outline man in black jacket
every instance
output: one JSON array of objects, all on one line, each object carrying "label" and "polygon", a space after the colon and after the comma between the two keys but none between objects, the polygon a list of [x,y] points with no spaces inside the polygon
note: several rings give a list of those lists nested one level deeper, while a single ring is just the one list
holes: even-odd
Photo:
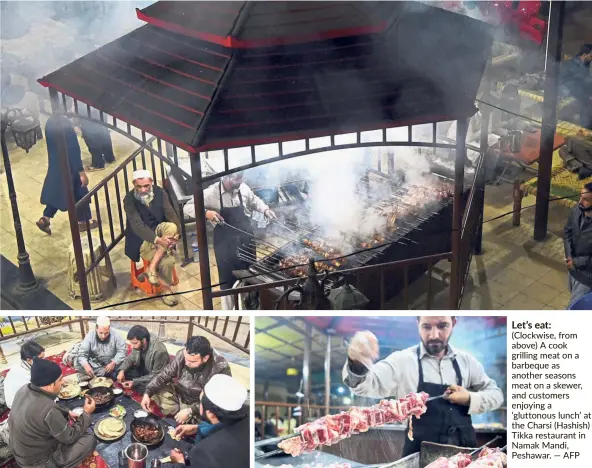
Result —
[{"label": "man in black jacket", "polygon": [[[133,172],[133,181],[134,189],[129,192],[124,199],[124,206],[127,218],[125,253],[131,260],[138,262],[141,258],[150,261],[150,266],[144,274],[149,282],[154,285],[159,285],[158,272],[167,285],[171,285],[173,281],[172,274],[175,262],[172,250],[179,238],[180,226],[179,219],[166,194],[161,188],[153,184],[152,176],[148,170],[138,170]],[[175,296],[164,296],[163,301],[166,305],[173,306],[177,304]]]},{"label": "man in black jacket", "polygon": [[244,405],[248,395],[244,386],[234,378],[223,374],[217,374],[211,378],[204,388],[201,399],[200,411],[203,422],[198,425],[183,425],[177,426],[175,434],[178,438],[196,434],[196,442],[187,457],[177,450],[171,450],[171,460],[174,468],[180,468],[184,466],[199,466],[199,468],[248,468],[250,464],[250,425],[248,405]]},{"label": "man in black jacket", "polygon": [[578,54],[572,59],[562,62],[560,69],[560,91],[563,96],[575,99],[579,108],[580,117],[579,124],[585,128],[592,128],[592,78],[590,75],[590,66],[592,62],[592,44],[583,44]]},{"label": "man in black jacket", "polygon": [[569,270],[569,287],[571,295],[570,304],[574,303],[592,291],[592,183],[588,183],[582,189],[578,205],[572,209],[564,230],[565,262]]}]

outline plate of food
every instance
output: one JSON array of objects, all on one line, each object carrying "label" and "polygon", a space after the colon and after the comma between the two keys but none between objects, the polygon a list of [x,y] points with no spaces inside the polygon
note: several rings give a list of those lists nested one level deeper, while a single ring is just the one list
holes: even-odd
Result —
[{"label": "plate of food", "polygon": [[120,439],[124,435],[126,431],[126,427],[125,423],[122,419],[110,417],[107,417],[102,419],[95,425],[94,430],[95,435],[101,440],[107,442],[114,441]]},{"label": "plate of food", "polygon": [[103,407],[109,405],[113,401],[114,397],[113,391],[111,388],[103,387],[97,387],[89,390],[85,395],[91,397],[95,401],[96,407]]},{"label": "plate of food", "polygon": [[102,387],[106,387],[108,388],[112,387],[114,382],[111,378],[103,377],[96,377],[89,382],[89,386],[92,388]]},{"label": "plate of food", "polygon": [[116,406],[110,409],[109,414],[111,416],[117,418],[123,418],[127,413],[125,408],[121,405],[116,405]]},{"label": "plate of food", "polygon": [[164,430],[158,420],[153,417],[149,416],[142,418],[137,418],[132,421],[130,427],[132,435],[132,439],[147,446],[154,446],[160,443],[164,438]]},{"label": "plate of food", "polygon": [[119,395],[123,393],[123,390],[119,388],[113,388],[113,393],[118,396]]},{"label": "plate of food", "polygon": [[61,388],[59,395],[58,395],[60,399],[64,400],[68,400],[73,399],[79,396],[81,392],[81,387],[77,384],[69,384],[71,385],[66,385]]}]

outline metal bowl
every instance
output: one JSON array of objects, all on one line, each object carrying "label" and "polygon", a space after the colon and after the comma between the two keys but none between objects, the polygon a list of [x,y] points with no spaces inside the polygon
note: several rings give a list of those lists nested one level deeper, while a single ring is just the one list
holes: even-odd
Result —
[{"label": "metal bowl", "polygon": [[[151,416],[146,416],[148,417],[137,418],[132,421],[130,425],[131,436],[133,440],[140,443],[150,447],[155,446],[161,443],[165,436],[165,432],[162,426],[159,421],[155,418]],[[142,440],[136,436],[136,431],[139,426],[143,426],[145,425],[154,427],[159,431],[157,436],[153,441],[148,441]]]},{"label": "metal bowl", "polygon": [[110,398],[106,402],[99,404],[95,402],[97,408],[101,408],[105,407],[109,405],[113,402],[115,396],[111,388],[103,387],[96,387],[91,389],[85,394],[95,399],[97,395],[108,394]]}]

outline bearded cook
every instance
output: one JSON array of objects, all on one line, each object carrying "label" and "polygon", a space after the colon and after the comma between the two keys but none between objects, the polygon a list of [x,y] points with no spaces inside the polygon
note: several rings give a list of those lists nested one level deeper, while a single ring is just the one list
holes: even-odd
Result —
[{"label": "bearded cook", "polygon": [[374,363],[380,357],[377,337],[368,331],[356,332],[348,348],[348,359],[343,370],[343,382],[357,395],[375,398],[401,398],[412,392],[427,392],[431,397],[446,395],[427,403],[427,412],[413,422],[414,440],[406,439],[402,457],[419,452],[422,441],[466,447],[475,447],[477,443],[475,431],[472,424],[471,415],[495,410],[502,405],[504,398],[495,381],[488,377],[482,365],[470,354],[451,347],[449,341],[456,324],[456,317],[424,317],[418,317],[418,329],[421,340],[420,344],[391,354],[383,360]]}]

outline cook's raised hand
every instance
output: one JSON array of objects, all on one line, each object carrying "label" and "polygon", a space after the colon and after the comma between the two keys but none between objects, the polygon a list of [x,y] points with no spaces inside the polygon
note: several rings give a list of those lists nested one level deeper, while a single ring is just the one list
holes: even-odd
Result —
[{"label": "cook's raised hand", "polygon": [[268,219],[272,220],[276,220],[277,218],[276,214],[270,209],[267,209],[264,214]]},{"label": "cook's raised hand", "polygon": [[450,385],[445,394],[444,398],[452,403],[459,405],[466,406],[470,406],[470,393],[466,389],[461,386],[457,385]]},{"label": "cook's raised hand", "polygon": [[348,356],[352,361],[359,362],[366,366],[368,368],[372,367],[373,363],[379,358],[379,352],[378,341],[375,335],[369,331],[363,331],[359,332],[356,332],[352,339],[348,348]]}]

